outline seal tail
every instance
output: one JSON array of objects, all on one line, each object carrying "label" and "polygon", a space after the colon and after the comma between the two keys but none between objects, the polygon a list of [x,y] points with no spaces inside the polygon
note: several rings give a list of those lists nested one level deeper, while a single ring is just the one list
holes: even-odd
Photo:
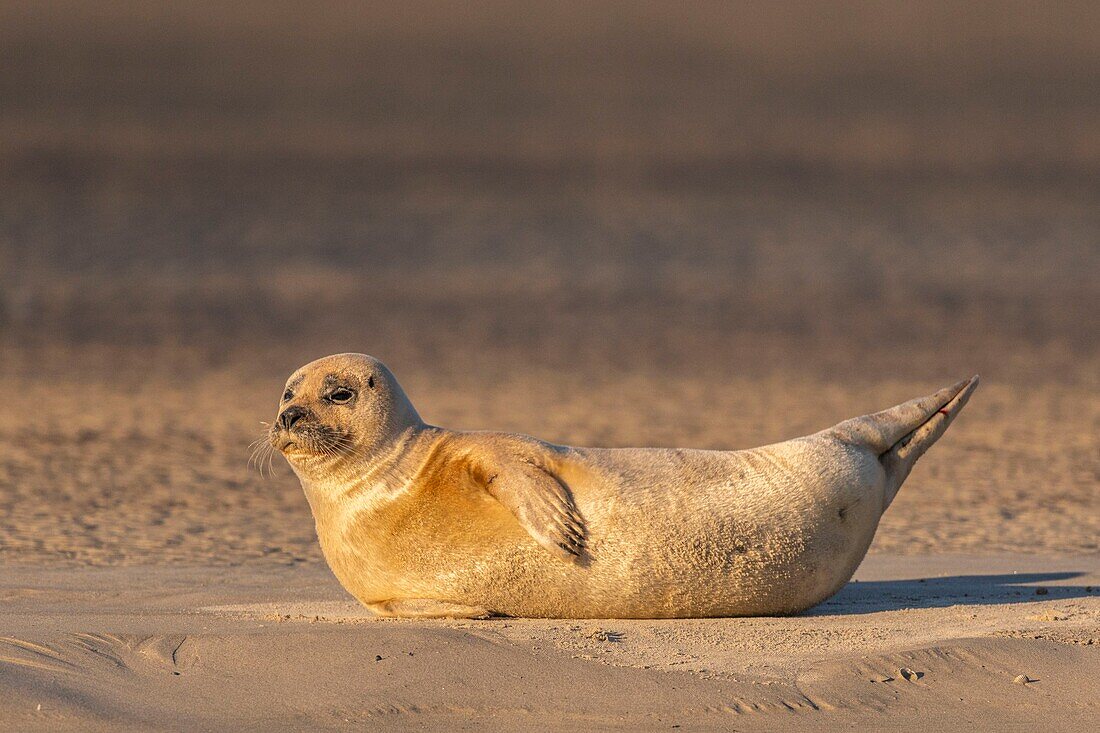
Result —
[{"label": "seal tail", "polygon": [[884,510],[892,501],[917,460],[938,440],[965,405],[978,385],[979,379],[976,375],[931,395],[906,402],[889,409],[843,422],[832,429],[843,439],[865,445],[878,456],[886,472],[886,492]]}]

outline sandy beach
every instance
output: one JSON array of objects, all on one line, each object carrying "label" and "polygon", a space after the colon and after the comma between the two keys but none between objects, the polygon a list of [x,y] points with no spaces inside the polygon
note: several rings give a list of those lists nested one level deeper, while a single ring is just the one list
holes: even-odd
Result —
[{"label": "sandy beach", "polygon": [[316,565],[258,565],[243,569],[136,567],[74,571],[22,570],[6,573],[0,591],[4,636],[0,641],[0,724],[10,730],[222,730],[226,729],[573,730],[817,730],[831,728],[957,730],[961,728],[1091,730],[1100,711],[1100,563],[1070,557],[968,556],[901,556],[880,554],[869,559],[845,591],[808,614],[795,618],[658,621],[561,621],[557,620],[417,621],[376,620],[346,596],[328,573]]},{"label": "sandy beach", "polygon": [[[1100,728],[1100,196],[1100,47],[1096,4],[898,3],[843,12],[824,2],[673,10],[660,3],[450,4],[417,2],[303,14],[295,3],[61,3],[0,5],[0,668],[0,728],[7,730],[575,730],[1030,729],[1088,731]],[[391,622],[368,618],[325,568],[301,488],[285,465],[249,466],[249,446],[273,417],[285,377],[306,361],[342,350],[372,353],[392,367],[427,422],[454,428],[507,430],[570,445],[743,449],[809,433],[981,373],[982,386],[956,423],[920,463],[883,519],[866,561],[839,596],[799,617],[670,621]]]}]

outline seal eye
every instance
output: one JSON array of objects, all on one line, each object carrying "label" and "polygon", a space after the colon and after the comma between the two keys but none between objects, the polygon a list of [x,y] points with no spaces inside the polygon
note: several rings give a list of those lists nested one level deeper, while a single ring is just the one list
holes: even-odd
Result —
[{"label": "seal eye", "polygon": [[329,395],[328,400],[336,404],[344,404],[350,401],[355,396],[353,391],[345,388],[338,388]]},{"label": "seal eye", "polygon": [[283,402],[288,401],[294,397],[293,390],[287,389],[284,393],[282,397]]}]

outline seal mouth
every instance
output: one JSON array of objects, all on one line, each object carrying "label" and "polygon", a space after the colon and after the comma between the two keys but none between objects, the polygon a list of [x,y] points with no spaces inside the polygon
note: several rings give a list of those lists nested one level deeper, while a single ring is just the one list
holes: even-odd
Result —
[{"label": "seal mouth", "polygon": [[278,449],[286,458],[304,458],[318,455],[318,451],[312,450],[309,446],[304,445],[297,441],[288,438],[283,440]]},{"label": "seal mouth", "polygon": [[302,459],[314,457],[327,457],[336,458],[354,452],[350,436],[328,426],[317,424],[311,424],[303,426],[296,426],[292,431],[281,427],[273,427],[269,435],[269,445],[288,458]]}]

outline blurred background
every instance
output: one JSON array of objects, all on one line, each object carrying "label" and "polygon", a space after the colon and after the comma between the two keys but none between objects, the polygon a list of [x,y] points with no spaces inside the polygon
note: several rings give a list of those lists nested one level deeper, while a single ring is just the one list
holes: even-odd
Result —
[{"label": "blurred background", "polygon": [[289,469],[265,480],[247,467],[248,445],[272,416],[284,378],[303,362],[338,350],[371,352],[391,365],[427,420],[452,427],[515,430],[571,444],[741,448],[787,438],[911,398],[980,371],[984,386],[949,436],[921,464],[884,521],[874,552],[1096,552],[1100,523],[1100,5],[1094,2],[581,2],[369,3],[219,2],[0,2],[0,381],[8,416],[0,422],[0,562],[317,562],[309,510]]}]

